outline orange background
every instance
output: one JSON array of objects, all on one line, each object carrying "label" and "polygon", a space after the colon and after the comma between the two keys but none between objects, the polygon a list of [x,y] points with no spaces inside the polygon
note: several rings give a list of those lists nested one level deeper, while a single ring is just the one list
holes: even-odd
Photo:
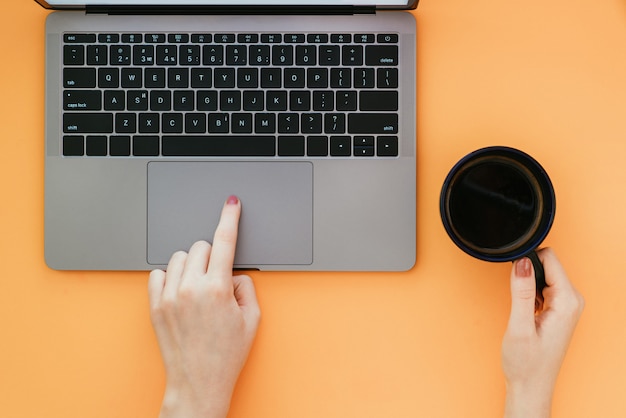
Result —
[{"label": "orange background", "polygon": [[[547,0],[507,1],[479,0],[422,0],[415,14],[418,22],[418,206],[417,265],[407,273],[253,273],[263,313],[259,334],[234,396],[230,417],[314,418],[377,417],[496,417],[502,415],[504,392],[499,350],[509,311],[509,264],[491,264],[472,259],[456,248],[444,232],[437,209],[440,186],[450,167],[467,152],[488,145],[510,145],[530,153],[544,165],[556,186],[557,218],[545,244],[554,247],[587,304],[560,375],[554,403],[554,417],[626,417],[626,258],[624,240],[626,225],[626,0]],[[0,414],[4,417],[154,417],[158,414],[165,377],[147,310],[147,272],[55,272],[45,266],[43,255],[43,34],[46,11],[30,0],[4,1],[0,18],[0,190],[3,196],[0,205]]]}]

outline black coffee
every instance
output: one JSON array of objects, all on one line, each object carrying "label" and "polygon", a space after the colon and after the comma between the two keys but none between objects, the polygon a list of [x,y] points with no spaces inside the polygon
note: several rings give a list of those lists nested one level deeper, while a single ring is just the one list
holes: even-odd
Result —
[{"label": "black coffee", "polygon": [[528,177],[513,161],[495,161],[493,159],[477,163],[458,173],[457,178],[453,180],[449,194],[449,215],[452,228],[456,230],[456,234],[472,249],[493,254],[514,250],[519,246],[524,244],[528,237],[535,232],[538,223],[540,207],[540,191],[529,182]]}]

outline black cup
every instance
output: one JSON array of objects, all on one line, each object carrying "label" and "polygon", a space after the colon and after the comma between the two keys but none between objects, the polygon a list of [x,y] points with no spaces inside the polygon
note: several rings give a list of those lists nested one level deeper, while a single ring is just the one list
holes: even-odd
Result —
[{"label": "black cup", "polygon": [[458,247],[468,254],[481,260],[497,262],[511,261],[525,257],[529,257],[533,263],[538,291],[545,287],[545,279],[543,267],[535,251],[547,235],[555,217],[556,200],[553,186],[547,174],[540,164],[526,153],[513,148],[497,146],[480,149],[469,154],[463,158],[452,168],[443,185],[440,198],[440,210],[443,224],[449,236]]}]

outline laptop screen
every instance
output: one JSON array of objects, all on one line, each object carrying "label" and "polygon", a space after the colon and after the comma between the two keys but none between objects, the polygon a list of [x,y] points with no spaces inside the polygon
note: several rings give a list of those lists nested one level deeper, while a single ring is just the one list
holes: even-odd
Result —
[{"label": "laptop screen", "polygon": [[322,6],[326,5],[331,6],[360,6],[399,7],[409,7],[409,5],[415,3],[415,0],[301,0],[297,1],[291,0],[181,0],[177,1],[167,0],[65,0],[47,0],[46,3],[52,7],[104,6],[115,5],[134,6],[143,5],[147,6],[156,5],[169,6],[167,5],[178,6],[240,6],[244,5],[255,6],[262,6],[266,5],[277,6]]}]

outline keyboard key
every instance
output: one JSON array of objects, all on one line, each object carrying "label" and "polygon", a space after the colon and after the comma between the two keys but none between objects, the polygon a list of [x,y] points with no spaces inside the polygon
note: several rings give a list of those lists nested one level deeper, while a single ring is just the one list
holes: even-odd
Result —
[{"label": "keyboard key", "polygon": [[361,91],[359,95],[359,109],[362,111],[398,111],[398,91]]},{"label": "keyboard key", "polygon": [[112,156],[120,156],[118,157],[130,156],[130,136],[111,136],[109,139],[109,154]]},{"label": "keyboard key", "polygon": [[398,34],[378,34],[377,37],[377,42],[380,43],[398,43]]},{"label": "keyboard key", "polygon": [[64,45],[64,65],[83,65],[85,57],[85,49],[83,45]]},{"label": "keyboard key", "polygon": [[374,156],[374,136],[355,136],[353,142],[353,155],[359,157]]},{"label": "keyboard key", "polygon": [[63,136],[63,156],[84,156],[84,136]]},{"label": "keyboard key", "polygon": [[133,156],[159,156],[159,136],[133,136]]},{"label": "keyboard key", "polygon": [[90,113],[76,112],[72,112],[63,114],[63,133],[113,133],[113,115],[111,114]]},{"label": "keyboard key", "polygon": [[370,66],[394,66],[398,65],[398,45],[367,45],[365,51],[365,65]]},{"label": "keyboard key", "polygon": [[64,34],[64,42],[69,43],[94,43],[96,40],[96,35],[94,34]]},{"label": "keyboard key", "polygon": [[348,115],[348,132],[352,134],[366,134],[387,133],[392,134],[398,132],[398,115],[394,113],[355,113]]},{"label": "keyboard key", "polygon": [[98,65],[96,66],[105,65],[108,63],[108,47],[104,45],[87,45],[87,65]]},{"label": "keyboard key", "polygon": [[351,138],[348,136],[330,136],[330,156],[351,156]]},{"label": "keyboard key", "polygon": [[223,136],[215,135],[196,136],[192,135],[176,136],[166,136],[162,136],[162,152],[164,156],[275,156],[276,152],[276,138],[273,136],[266,136],[260,135],[248,136],[227,135]]},{"label": "keyboard key", "polygon": [[184,126],[183,125],[183,113],[162,113],[162,119],[161,123],[162,127],[162,133],[183,133]]},{"label": "keyboard key", "polygon": [[86,156],[107,156],[107,136],[86,136]]},{"label": "keyboard key", "polygon": [[64,110],[101,110],[102,94],[100,90],[65,90],[64,95]]},{"label": "keyboard key", "polygon": [[136,33],[134,34],[122,34],[121,37],[122,43],[140,43],[144,40],[142,34]]},{"label": "keyboard key", "polygon": [[115,116],[115,129],[116,133],[135,133],[137,128],[136,125],[136,113],[116,113]]},{"label": "keyboard key", "polygon": [[304,136],[278,136],[278,156],[304,156],[305,152],[305,143]]},{"label": "keyboard key", "polygon": [[272,64],[276,66],[289,66],[293,65],[293,56],[294,54],[292,45],[273,45],[272,48]]},{"label": "keyboard key", "polygon": [[96,70],[93,68],[64,68],[63,73],[64,87],[69,88],[96,88]]},{"label": "keyboard key", "polygon": [[308,136],[307,139],[307,155],[314,157],[327,157],[329,152],[328,147],[328,136]]},{"label": "keyboard key", "polygon": [[398,156],[398,136],[379,136],[377,139],[377,155],[385,157],[393,157]]}]

